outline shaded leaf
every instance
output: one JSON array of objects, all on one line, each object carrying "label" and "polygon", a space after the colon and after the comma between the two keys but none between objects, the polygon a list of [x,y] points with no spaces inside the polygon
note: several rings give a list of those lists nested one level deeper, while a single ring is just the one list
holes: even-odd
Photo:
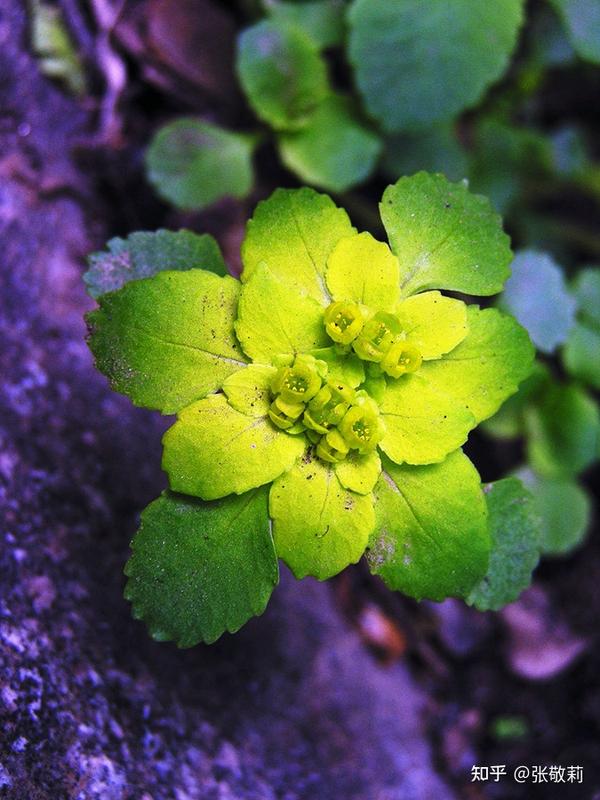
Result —
[{"label": "shaded leaf", "polygon": [[540,521],[531,494],[517,478],[511,477],[486,485],[484,490],[488,509],[492,545],[487,573],[468,595],[466,602],[482,611],[497,610],[512,602],[530,585],[532,572],[538,564],[540,549],[539,545]]},{"label": "shaded leaf", "polygon": [[562,19],[570,39],[578,55],[582,58],[595,63],[600,63],[600,4],[595,0],[549,0],[552,4]]},{"label": "shaded leaf", "polygon": [[529,460],[534,469],[542,476],[550,478],[562,478],[576,476],[596,460],[598,453],[598,439],[600,432],[600,417],[597,404],[584,390],[576,386],[555,383],[549,386],[538,404],[528,409],[526,415],[527,444]]},{"label": "shaded leaf", "polygon": [[551,353],[566,340],[575,320],[575,299],[568,290],[562,270],[549,255],[533,250],[525,250],[517,253],[511,267],[511,275],[499,300],[500,307],[512,313],[516,318],[528,331],[532,341],[538,349],[545,353]]},{"label": "shaded leaf", "polygon": [[89,269],[83,276],[89,294],[95,298],[110,291],[118,289],[130,281],[150,277],[164,270],[175,270],[204,269],[224,277],[228,273],[219,246],[213,237],[208,234],[199,235],[187,230],[171,231],[161,229],[155,232],[137,232],[129,235],[126,239],[114,238],[108,241],[106,250],[91,254],[88,258]]},{"label": "shaded leaf", "polygon": [[175,640],[179,647],[190,647],[200,642],[212,643],[226,631],[234,634],[250,617],[262,614],[278,581],[278,565],[269,528],[266,489],[259,489],[240,496],[233,495],[219,501],[207,503],[166,492],[142,512],[140,528],[132,542],[133,553],[125,568],[128,579],[124,596],[132,602],[134,616],[145,621],[153,637],[159,641]]},{"label": "shaded leaf", "polygon": [[354,0],[349,9],[348,19],[350,27],[349,57],[355,71],[357,83],[367,110],[388,130],[409,129],[452,118],[478,101],[489,84],[498,79],[506,69],[523,16],[521,0],[498,0],[492,3],[479,3],[468,0],[429,0],[426,9],[420,0],[387,0],[381,3],[368,0]]},{"label": "shaded leaf", "polygon": [[535,509],[541,521],[540,538],[541,552],[545,555],[561,555],[568,554],[580,545],[586,534],[590,522],[591,502],[585,491],[573,481],[568,479],[546,479],[536,475],[531,469],[523,468],[516,473],[532,494]]},{"label": "shaded leaf", "polygon": [[296,129],[307,123],[312,113],[324,98],[328,90],[326,66],[316,47],[308,36],[300,28],[265,20],[241,32],[238,42],[237,68],[240,81],[250,103],[258,116],[273,127],[281,130]]},{"label": "shaded leaf", "polygon": [[318,107],[302,129],[281,133],[277,139],[281,159],[285,166],[306,182],[334,192],[342,192],[366,180],[374,169],[381,149],[381,143],[377,134],[360,122],[352,112],[352,103],[345,97],[330,94]]},{"label": "shaded leaf", "polygon": [[226,196],[241,198],[249,193],[253,183],[252,154],[255,142],[254,137],[229,131],[207,122],[192,118],[182,118],[161,128],[154,136],[146,153],[147,177],[159,195],[177,207],[186,210],[201,209]]},{"label": "shaded leaf", "polygon": [[270,18],[279,24],[287,24],[300,28],[313,42],[320,49],[331,47],[342,43],[344,34],[344,16],[345,4],[344,0],[312,0],[300,3],[283,0],[262,0]]}]

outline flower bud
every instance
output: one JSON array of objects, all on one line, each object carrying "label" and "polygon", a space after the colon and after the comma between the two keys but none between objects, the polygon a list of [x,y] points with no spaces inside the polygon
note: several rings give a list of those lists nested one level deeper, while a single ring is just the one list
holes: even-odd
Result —
[{"label": "flower bud", "polygon": [[291,403],[287,402],[279,395],[271,404],[268,414],[272,422],[278,427],[284,430],[290,429],[296,422],[304,411],[305,406],[301,403]]},{"label": "flower bud", "polygon": [[330,463],[335,463],[343,460],[347,455],[349,448],[343,437],[337,429],[333,429],[320,439],[316,451],[319,458]]},{"label": "flower bud", "polygon": [[329,429],[339,423],[353,401],[355,394],[354,390],[341,382],[329,381],[309,403],[304,415],[303,420],[305,425],[320,434],[326,434]]},{"label": "flower bud", "polygon": [[377,404],[368,396],[359,398],[360,403],[351,407],[345,415],[339,426],[339,430],[349,448],[358,450],[362,454],[371,452],[382,439],[385,431],[379,412]]},{"label": "flower bud", "polygon": [[400,341],[393,344],[384,356],[380,363],[381,370],[393,378],[397,378],[406,373],[411,373],[416,371],[421,365],[422,361],[422,357],[418,349],[413,345],[404,341]]},{"label": "flower bud", "polygon": [[359,335],[352,344],[353,349],[361,359],[374,362],[380,362],[393,343],[395,338],[400,332],[401,328],[398,319],[393,315],[383,312],[378,312],[365,323]]},{"label": "flower bud", "polygon": [[322,380],[320,372],[322,362],[318,362],[315,358],[309,355],[298,355],[291,366],[283,366],[279,368],[272,381],[271,388],[274,394],[280,396],[283,401],[290,403],[306,403],[317,394],[322,384]]},{"label": "flower bud", "polygon": [[348,345],[359,335],[364,323],[365,316],[360,306],[356,303],[343,301],[333,302],[326,310],[324,317],[326,331],[332,340],[343,345]]}]

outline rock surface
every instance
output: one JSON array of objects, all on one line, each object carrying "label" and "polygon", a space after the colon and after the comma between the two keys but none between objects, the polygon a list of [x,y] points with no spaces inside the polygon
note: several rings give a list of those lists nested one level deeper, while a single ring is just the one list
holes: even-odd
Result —
[{"label": "rock surface", "polygon": [[0,0],[0,233],[2,260],[0,277],[0,797],[16,800],[191,800],[333,798],[369,800],[442,800],[452,795],[434,772],[423,723],[424,698],[405,667],[379,668],[335,608],[329,588],[311,581],[295,582],[287,573],[264,616],[213,646],[184,651],[151,641],[122,598],[122,568],[139,509],[161,490],[160,437],[164,422],[111,393],[103,378],[95,372],[83,340],[82,313],[91,306],[80,281],[85,255],[111,233],[95,221],[97,181],[76,169],[69,150],[90,123],[84,113],[39,74],[27,50],[24,5],[18,0]]}]

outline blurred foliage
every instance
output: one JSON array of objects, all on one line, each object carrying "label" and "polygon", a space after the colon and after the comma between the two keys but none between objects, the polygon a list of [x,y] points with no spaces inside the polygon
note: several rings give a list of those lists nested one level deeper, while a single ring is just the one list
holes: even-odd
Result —
[{"label": "blurred foliage", "polygon": [[81,95],[85,92],[86,86],[85,76],[82,64],[64,22],[60,9],[51,5],[34,0],[29,0],[29,6],[31,21],[31,44],[33,51],[39,59],[40,70],[49,77],[56,78],[64,82],[70,91],[76,95]]}]

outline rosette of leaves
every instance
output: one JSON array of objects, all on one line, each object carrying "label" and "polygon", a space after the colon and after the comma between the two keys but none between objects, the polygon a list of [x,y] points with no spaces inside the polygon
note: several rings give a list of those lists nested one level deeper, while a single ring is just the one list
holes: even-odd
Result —
[{"label": "rosette of leaves", "polygon": [[581,270],[570,286],[560,265],[546,253],[534,250],[518,252],[512,264],[512,274],[498,303],[499,307],[512,313],[527,330],[541,355],[532,373],[497,414],[484,424],[484,430],[491,435],[506,439],[523,437],[526,461],[516,473],[532,492],[534,503],[541,520],[540,538],[541,552],[549,556],[564,555],[575,549],[583,540],[590,523],[591,499],[578,478],[596,463],[600,454],[600,412],[591,389],[600,388],[600,270],[592,266]]},{"label": "rosette of leaves", "polygon": [[[530,372],[534,352],[527,333],[511,316],[448,296],[443,291],[485,296],[499,292],[508,275],[511,252],[499,218],[486,200],[439,175],[418,174],[387,187],[379,207],[390,245],[355,230],[345,211],[312,189],[279,190],[259,205],[248,225],[242,249],[243,270],[240,281],[202,269],[164,270],[99,296],[99,308],[88,315],[89,342],[99,369],[136,404],[178,416],[164,437],[163,465],[171,487],[144,511],[127,568],[127,596],[156,639],[173,639],[181,646],[212,641],[263,611],[278,580],[278,558],[299,578],[327,579],[366,555],[369,568],[392,588],[417,598],[464,597],[488,609],[514,598],[522,586],[498,570],[507,558],[490,559],[490,552],[512,546],[491,523],[506,499],[528,498],[517,480],[488,504],[476,469],[461,449],[473,427],[494,413]],[[538,556],[532,525],[518,545],[527,549],[527,580]]]}]

